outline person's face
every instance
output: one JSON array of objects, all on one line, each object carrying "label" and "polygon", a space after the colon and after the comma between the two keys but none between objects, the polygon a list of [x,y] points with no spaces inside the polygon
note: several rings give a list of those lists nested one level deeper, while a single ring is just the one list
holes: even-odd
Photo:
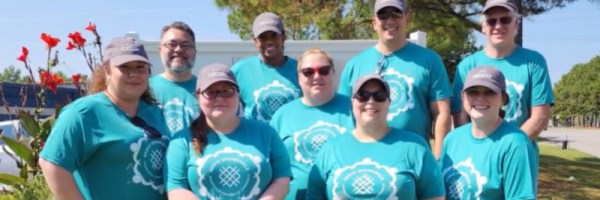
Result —
[{"label": "person's face", "polygon": [[283,46],[285,39],[285,35],[281,35],[276,33],[276,32],[271,31],[267,31],[254,38],[254,42],[256,47],[261,55],[265,58],[269,59],[276,58],[283,55]]},{"label": "person's face", "polygon": [[486,37],[491,45],[498,46],[513,43],[515,38],[519,23],[513,14],[508,10],[502,7],[495,7],[488,10],[485,14],[484,21],[482,24],[482,32]]},{"label": "person's face", "polygon": [[387,115],[389,111],[390,101],[389,94],[379,81],[372,80],[374,81],[369,81],[363,85],[352,99],[352,107],[353,114],[358,124],[366,125],[375,122],[387,121]]},{"label": "person's face", "polygon": [[299,71],[300,75],[298,77],[301,88],[304,94],[310,96],[314,98],[322,98],[333,94],[333,85],[334,79],[332,66],[329,62],[327,57],[324,54],[316,53],[314,54],[310,54],[302,58],[302,65]]},{"label": "person's face", "polygon": [[218,82],[213,84],[204,91],[197,93],[201,110],[206,114],[207,118],[216,119],[223,118],[227,119],[236,116],[237,107],[239,102],[239,96],[237,88],[235,85],[229,82]]},{"label": "person's face", "polygon": [[159,48],[159,53],[163,64],[168,71],[177,74],[190,73],[195,64],[196,55],[195,42],[190,35],[186,32],[182,30],[172,28],[163,34]]},{"label": "person's face", "polygon": [[377,33],[380,40],[387,41],[396,40],[407,36],[405,36],[407,25],[410,19],[410,15],[407,13],[402,13],[399,9],[392,7],[385,7],[375,14],[375,15],[372,19],[373,28]]},{"label": "person's face", "polygon": [[497,93],[486,87],[479,86],[475,86],[468,89],[462,94],[463,102],[463,107],[473,120],[490,119],[498,117],[504,101],[502,93]]},{"label": "person's face", "polygon": [[105,68],[105,75],[107,78],[107,86],[117,93],[119,96],[127,98],[139,98],[146,91],[148,87],[149,69],[149,64],[145,62],[139,61],[132,61],[124,64],[120,66],[112,66]]}]

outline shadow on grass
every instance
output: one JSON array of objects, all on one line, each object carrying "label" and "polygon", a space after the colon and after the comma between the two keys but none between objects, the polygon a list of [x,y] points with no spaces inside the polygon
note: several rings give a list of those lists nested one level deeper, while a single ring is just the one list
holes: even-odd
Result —
[{"label": "shadow on grass", "polygon": [[[566,150],[562,150],[555,148],[549,148],[545,147],[540,157],[539,199],[571,199],[575,200],[600,199],[600,170],[600,159],[591,157],[582,157],[582,153]],[[569,179],[572,175],[576,181],[570,181]]]}]

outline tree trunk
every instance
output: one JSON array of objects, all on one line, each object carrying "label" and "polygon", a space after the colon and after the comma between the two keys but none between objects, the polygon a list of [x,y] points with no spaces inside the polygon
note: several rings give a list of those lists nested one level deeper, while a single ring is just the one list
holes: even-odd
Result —
[{"label": "tree trunk", "polygon": [[[525,16],[522,16],[520,22],[519,20],[519,25],[516,37],[515,38],[515,43],[520,46],[523,46],[523,39],[522,41],[523,35],[523,26],[524,20],[523,20]],[[518,0],[514,1],[516,2],[517,9],[519,13],[523,13],[523,0]]]}]

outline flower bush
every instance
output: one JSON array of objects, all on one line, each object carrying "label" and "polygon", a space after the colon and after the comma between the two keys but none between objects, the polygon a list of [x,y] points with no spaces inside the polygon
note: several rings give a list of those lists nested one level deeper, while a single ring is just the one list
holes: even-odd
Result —
[{"label": "flower bush", "polygon": [[[46,95],[48,91],[58,94],[58,85],[66,83],[64,79],[53,73],[53,68],[59,64],[59,52],[56,47],[62,40],[46,33],[42,33],[40,39],[46,44],[47,60],[45,68],[40,67],[34,72],[29,59],[29,50],[25,47],[21,47],[21,55],[16,58],[21,61],[29,74],[27,85],[30,85],[36,93],[35,100],[37,106],[33,113],[28,112],[23,109],[18,109],[15,113],[27,135],[22,135],[15,133],[16,137],[14,138],[3,136],[1,138],[6,144],[10,150],[10,152],[5,149],[3,151],[15,160],[17,166],[20,170],[19,176],[15,176],[10,174],[0,174],[0,183],[7,185],[12,187],[16,197],[21,196],[16,199],[37,199],[48,198],[48,196],[38,196],[42,194],[50,194],[47,188],[41,192],[25,191],[35,189],[43,179],[38,161],[39,155],[50,132],[55,120],[58,116],[60,109],[70,102],[68,99],[64,104],[52,105],[55,110],[54,115],[40,120],[43,109],[51,105],[46,104]],[[101,38],[97,32],[96,25],[91,22],[83,30],[91,32],[94,38],[92,42],[87,41],[80,32],[76,31],[68,34],[67,51],[77,51],[83,55],[89,68],[91,73],[102,59],[102,47]],[[84,96],[87,85],[81,78],[81,74],[75,74],[71,76],[72,83],[77,89],[80,95]],[[9,108],[3,93],[2,94],[2,99],[9,114],[12,114]],[[85,48],[91,46],[96,49],[97,53],[92,53]],[[24,96],[22,93],[22,106],[27,99],[27,91]],[[38,81],[34,78],[36,74],[38,78]]]}]

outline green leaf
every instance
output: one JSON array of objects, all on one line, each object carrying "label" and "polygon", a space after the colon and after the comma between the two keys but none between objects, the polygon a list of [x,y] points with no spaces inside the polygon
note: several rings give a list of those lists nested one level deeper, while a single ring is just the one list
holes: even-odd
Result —
[{"label": "green leaf", "polygon": [[24,144],[10,138],[3,136],[2,135],[2,139],[11,150],[18,156],[22,159],[30,166],[35,166],[35,160],[32,151],[24,145]]},{"label": "green leaf", "polygon": [[19,174],[21,178],[26,179],[27,179],[29,174],[28,175],[28,170],[27,166],[23,166],[25,167],[22,167]]},{"label": "green leaf", "polygon": [[14,186],[26,184],[26,180],[22,178],[9,174],[0,174],[0,183],[12,186]]},{"label": "green leaf", "polygon": [[51,117],[46,118],[42,124],[41,129],[42,127],[42,136],[49,134],[53,126],[55,120],[54,116],[49,116]]},{"label": "green leaf", "polygon": [[19,110],[19,118],[21,123],[24,128],[28,133],[31,137],[37,137],[40,128],[38,123],[37,123],[33,117],[23,110]]}]

